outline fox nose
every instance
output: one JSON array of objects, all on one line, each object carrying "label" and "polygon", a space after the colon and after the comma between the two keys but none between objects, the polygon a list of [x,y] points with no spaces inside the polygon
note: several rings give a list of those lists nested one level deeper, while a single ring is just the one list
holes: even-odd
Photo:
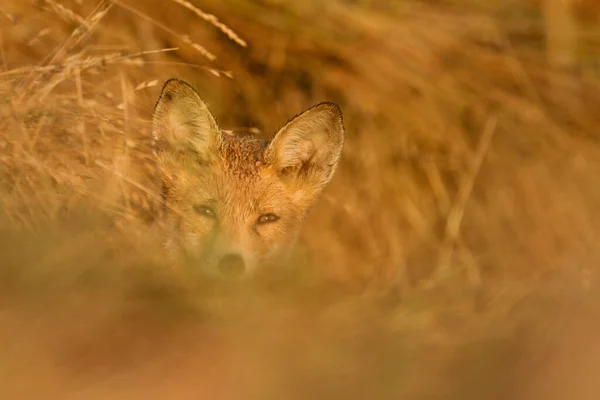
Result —
[{"label": "fox nose", "polygon": [[245,264],[243,258],[238,254],[231,253],[226,255],[219,261],[218,268],[222,275],[232,278],[236,278],[240,276],[244,273],[245,269]]}]

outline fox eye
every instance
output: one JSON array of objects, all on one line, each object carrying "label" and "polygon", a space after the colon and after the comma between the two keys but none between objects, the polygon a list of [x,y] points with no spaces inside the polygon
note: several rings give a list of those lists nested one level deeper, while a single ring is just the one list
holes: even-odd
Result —
[{"label": "fox eye", "polygon": [[216,214],[214,212],[210,207],[202,205],[194,205],[193,207],[196,213],[200,215],[209,218],[214,219],[216,218]]},{"label": "fox eye", "polygon": [[266,214],[262,215],[258,218],[257,223],[260,225],[272,223],[277,221],[281,218],[280,217],[274,214]]}]

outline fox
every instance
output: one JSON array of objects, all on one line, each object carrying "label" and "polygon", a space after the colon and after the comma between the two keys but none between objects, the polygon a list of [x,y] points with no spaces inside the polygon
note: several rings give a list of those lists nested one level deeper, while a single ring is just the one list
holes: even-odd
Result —
[{"label": "fox", "polygon": [[189,262],[200,267],[206,275],[238,279],[256,274],[262,270],[285,263],[293,252],[307,214],[334,174],[338,166],[346,136],[342,112],[337,104],[330,102],[316,104],[290,119],[268,140],[249,135],[233,134],[220,129],[215,118],[192,85],[177,78],[171,78],[164,84],[152,114],[152,137],[154,141],[154,153],[162,188],[161,218],[165,230],[164,243],[169,255],[175,260]]}]

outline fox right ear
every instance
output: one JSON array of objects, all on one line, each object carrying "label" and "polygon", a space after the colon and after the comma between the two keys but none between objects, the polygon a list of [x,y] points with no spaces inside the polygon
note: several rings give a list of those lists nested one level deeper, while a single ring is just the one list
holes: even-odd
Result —
[{"label": "fox right ear", "polygon": [[312,194],[316,194],[328,183],[336,169],[341,153],[345,137],[345,132],[341,110],[335,103],[320,103],[290,120],[275,136],[266,150],[266,158],[269,163],[277,168],[283,176],[291,176],[302,181],[303,188],[311,190]]},{"label": "fox right ear", "polygon": [[190,151],[204,162],[209,162],[217,153],[221,140],[220,130],[214,118],[194,88],[186,82],[176,79],[170,79],[165,84],[155,107],[152,120],[152,132],[154,139],[158,144],[158,152],[179,153]]}]

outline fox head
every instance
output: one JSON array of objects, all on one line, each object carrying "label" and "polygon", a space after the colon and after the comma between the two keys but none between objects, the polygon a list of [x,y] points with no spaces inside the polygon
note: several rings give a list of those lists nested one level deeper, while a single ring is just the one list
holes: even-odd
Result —
[{"label": "fox head", "polygon": [[203,271],[212,275],[238,276],[255,273],[259,267],[283,261],[294,245],[309,208],[329,181],[337,167],[345,137],[342,115],[338,106],[332,103],[320,103],[291,119],[268,141],[246,136],[236,136],[223,132],[198,94],[189,84],[177,79],[172,79],[166,82],[153,113],[152,132],[156,142],[155,157],[162,176],[164,221],[167,229],[167,246],[172,252],[200,265]]}]

